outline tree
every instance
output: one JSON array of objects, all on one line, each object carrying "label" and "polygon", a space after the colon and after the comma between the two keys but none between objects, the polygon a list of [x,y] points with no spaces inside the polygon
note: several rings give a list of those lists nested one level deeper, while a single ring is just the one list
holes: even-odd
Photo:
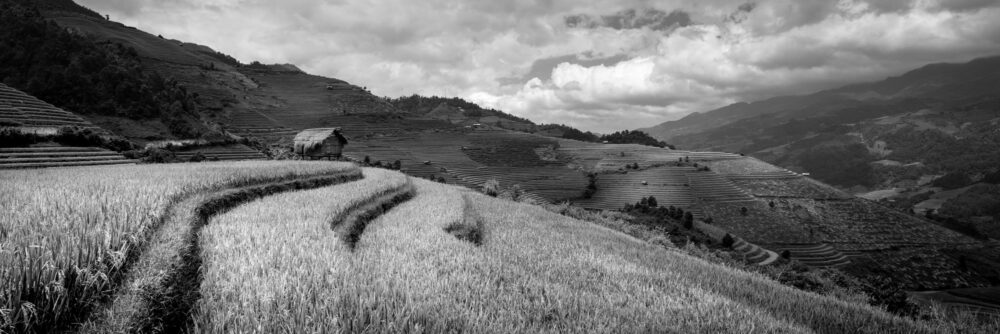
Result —
[{"label": "tree", "polygon": [[649,207],[654,207],[654,208],[658,206],[658,204],[654,196],[649,196],[649,198],[647,202]]},{"label": "tree", "polygon": [[741,215],[746,216],[748,215],[748,209],[745,207],[741,207],[740,211]]},{"label": "tree", "polygon": [[371,165],[371,160],[370,156],[366,155],[363,160],[364,165],[369,166],[367,165]]},{"label": "tree", "polygon": [[690,212],[686,212],[684,216],[684,226],[689,228],[691,228],[687,226],[693,226],[693,222],[694,218],[692,213]]}]

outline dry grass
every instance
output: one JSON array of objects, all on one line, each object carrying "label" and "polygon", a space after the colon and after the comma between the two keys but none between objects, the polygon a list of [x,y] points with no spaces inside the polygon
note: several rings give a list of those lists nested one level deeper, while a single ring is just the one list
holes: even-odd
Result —
[{"label": "dry grass", "polygon": [[267,162],[254,162],[127,166],[11,171],[0,174],[0,208],[0,222],[0,281],[0,330],[49,328],[78,316],[81,308],[89,308],[94,298],[105,295],[128,263],[162,221],[168,207],[188,194],[202,190],[239,186],[300,176],[328,173],[354,167],[350,164]]}]

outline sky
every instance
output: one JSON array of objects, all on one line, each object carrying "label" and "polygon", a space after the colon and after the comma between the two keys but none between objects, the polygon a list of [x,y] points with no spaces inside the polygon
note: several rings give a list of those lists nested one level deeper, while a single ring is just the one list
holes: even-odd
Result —
[{"label": "sky", "polygon": [[803,94],[853,83],[879,80],[935,62],[963,62],[978,57],[1000,54],[1000,0],[768,0],[750,1],[710,0],[396,0],[76,0],[80,4],[118,21],[164,37],[210,46],[243,62],[292,63],[309,73],[341,79],[368,88],[376,95],[394,97],[416,94],[459,97],[541,123],[560,123],[599,133],[640,128],[738,102],[749,102],[782,95]]}]

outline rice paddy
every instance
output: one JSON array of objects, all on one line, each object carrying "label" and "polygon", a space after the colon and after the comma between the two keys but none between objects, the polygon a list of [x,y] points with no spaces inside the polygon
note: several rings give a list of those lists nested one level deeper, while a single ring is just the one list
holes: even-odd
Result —
[{"label": "rice paddy", "polygon": [[[169,327],[133,327],[128,320],[106,327],[98,320],[79,329],[84,332],[165,331],[184,330],[209,333],[322,332],[372,333],[453,332],[484,333],[541,332],[761,332],[765,333],[936,332],[925,323],[894,316],[876,308],[790,288],[756,274],[706,262],[673,248],[666,248],[593,224],[552,213],[540,207],[484,196],[467,189],[410,178],[401,173],[365,167],[362,179],[313,189],[272,194],[213,215],[193,235],[197,240],[191,254],[201,272],[188,278],[193,293],[186,313]],[[349,164],[316,162],[219,163],[116,167],[112,169],[54,169],[0,174],[0,182],[7,190],[1,196],[4,222],[3,252],[17,255],[16,260],[3,259],[3,331],[32,332],[25,324],[43,316],[49,328],[75,329],[60,312],[93,300],[78,297],[105,295],[114,288],[106,277],[121,270],[128,249],[153,250],[143,246],[154,232],[172,234],[173,228],[160,226],[168,207],[193,193],[348,171],[357,167]],[[45,295],[66,286],[66,273],[79,273],[78,288],[61,295]]]},{"label": "rice paddy", "polygon": [[167,208],[186,195],[203,190],[228,188],[311,175],[337,172],[354,167],[348,164],[313,163],[248,162],[244,163],[225,163],[126,166],[6,171],[0,174],[0,222],[0,284],[4,287],[0,292],[0,331],[9,328],[30,328],[34,325],[59,323],[79,309],[87,307],[95,297],[103,296],[125,267],[130,257],[140,250],[149,236],[159,225]]}]

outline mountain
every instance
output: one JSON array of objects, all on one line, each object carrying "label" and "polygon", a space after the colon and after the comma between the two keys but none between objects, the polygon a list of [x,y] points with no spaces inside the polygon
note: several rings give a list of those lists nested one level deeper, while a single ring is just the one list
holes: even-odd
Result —
[{"label": "mountain", "polygon": [[993,172],[1000,161],[1000,136],[995,129],[1000,119],[1000,55],[957,64],[933,64],[877,82],[857,84],[800,96],[784,96],[751,103],[739,103],[641,130],[685,149],[718,150],[748,154],[799,172],[808,172],[818,179],[845,188],[854,188],[855,192],[916,185],[921,177],[959,172],[968,175],[974,180],[979,176]]},{"label": "mountain", "polygon": [[0,35],[0,55],[6,60],[0,64],[0,81],[81,115],[89,121],[140,143],[173,139],[218,138],[234,135],[253,137],[269,142],[288,141],[297,130],[308,127],[368,122],[360,118],[371,115],[396,114],[398,110],[382,98],[374,96],[364,88],[337,79],[307,74],[292,64],[267,65],[256,62],[244,64],[209,47],[153,35],[114,21],[68,0],[43,0],[37,1],[3,0],[0,5],[4,18],[3,31]]}]

